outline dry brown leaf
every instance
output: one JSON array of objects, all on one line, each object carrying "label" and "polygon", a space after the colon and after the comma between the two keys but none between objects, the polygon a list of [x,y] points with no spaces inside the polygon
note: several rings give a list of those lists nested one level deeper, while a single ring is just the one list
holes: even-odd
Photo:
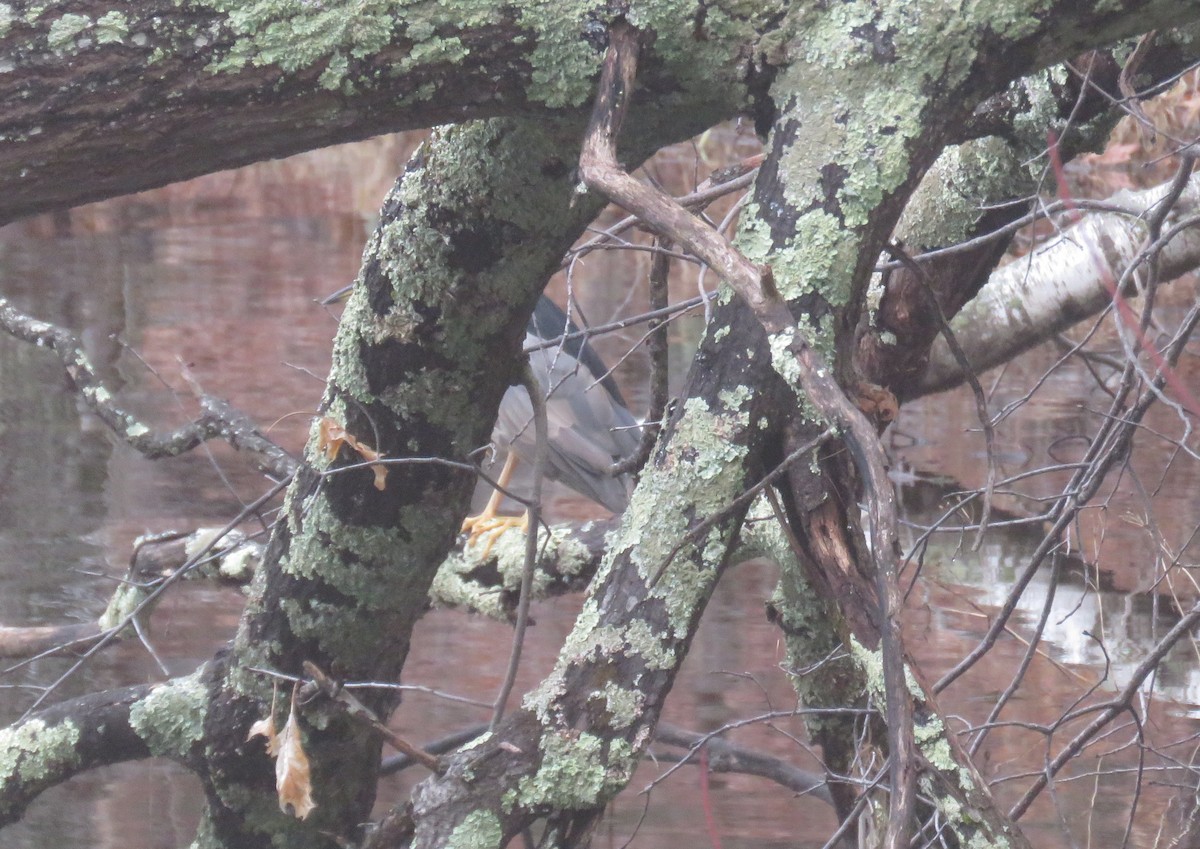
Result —
[{"label": "dry brown leaf", "polygon": [[891,391],[879,385],[865,381],[859,381],[855,388],[857,406],[865,414],[872,418],[878,423],[888,423],[895,420],[899,412],[897,399]]},{"label": "dry brown leaf", "polygon": [[323,417],[319,424],[319,438],[318,447],[324,454],[327,461],[332,461],[343,446],[348,447],[369,463],[374,475],[374,487],[381,492],[386,488],[387,465],[373,461],[384,459],[382,454],[359,440],[347,431],[336,421],[329,417]]},{"label": "dry brown leaf", "polygon": [[277,692],[278,688],[277,683],[273,688],[272,702],[270,711],[267,716],[253,723],[248,732],[247,742],[257,736],[262,736],[266,738],[266,751],[273,757],[279,753],[279,738],[275,727],[274,718]]},{"label": "dry brown leaf", "polygon": [[279,806],[282,811],[304,820],[315,807],[312,797],[309,761],[303,749],[302,736],[295,705],[297,689],[293,689],[292,700],[288,719],[279,738],[279,750],[276,759],[276,781]]},{"label": "dry brown leaf", "polygon": [[266,738],[266,749],[269,755],[274,756],[278,755],[279,745],[279,739],[274,725],[273,716],[268,716],[259,720],[251,726],[247,738],[247,742],[257,736],[262,736]]}]

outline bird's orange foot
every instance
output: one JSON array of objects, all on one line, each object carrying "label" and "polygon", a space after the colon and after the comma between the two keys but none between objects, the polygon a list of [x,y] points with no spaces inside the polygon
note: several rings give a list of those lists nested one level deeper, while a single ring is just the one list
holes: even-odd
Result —
[{"label": "bird's orange foot", "polygon": [[466,518],[462,523],[461,532],[468,534],[468,539],[463,547],[470,547],[475,546],[486,539],[486,546],[480,555],[480,559],[486,559],[495,543],[503,533],[511,528],[518,528],[523,532],[528,531],[528,514],[524,513],[520,516],[499,516],[485,512],[480,515]]}]

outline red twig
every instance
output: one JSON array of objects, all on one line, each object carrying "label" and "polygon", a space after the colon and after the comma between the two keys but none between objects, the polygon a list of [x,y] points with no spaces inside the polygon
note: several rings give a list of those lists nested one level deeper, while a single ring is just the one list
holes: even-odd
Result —
[{"label": "red twig", "polygon": [[721,843],[719,834],[717,830],[710,794],[708,749],[706,745],[700,748],[698,753],[700,770],[699,775],[702,805],[704,813],[706,829],[710,838],[713,849],[721,849]]},{"label": "red twig", "polygon": [[[1142,329],[1140,320],[1121,292],[1108,264],[1098,255],[1093,244],[1090,253],[1102,281],[1111,296],[1117,311],[1119,321],[1126,325],[1135,336],[1140,347],[1147,352],[1155,367],[1167,385],[1175,394],[1183,408],[1194,417],[1200,419],[1200,404],[1175,371],[1165,360],[1157,348]],[[1059,150],[1057,134],[1052,130],[1047,133],[1049,155],[1060,199],[1068,211],[1072,223],[1078,222],[1082,216],[1066,183],[1065,173]]]}]

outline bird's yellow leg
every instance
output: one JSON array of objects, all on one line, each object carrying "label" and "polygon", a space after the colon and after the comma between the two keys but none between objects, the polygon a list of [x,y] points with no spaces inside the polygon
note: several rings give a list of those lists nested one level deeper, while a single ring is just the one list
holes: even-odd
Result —
[{"label": "bird's yellow leg", "polygon": [[[497,539],[509,528],[517,527],[524,531],[528,529],[528,514],[523,512],[521,516],[497,516],[503,497],[502,489],[496,488],[484,509],[479,515],[465,518],[460,531],[469,535],[465,546],[474,546],[482,537],[487,536],[486,546],[480,557],[485,560]],[[511,480],[516,464],[516,454],[510,451],[497,481],[499,488],[506,488]]]}]

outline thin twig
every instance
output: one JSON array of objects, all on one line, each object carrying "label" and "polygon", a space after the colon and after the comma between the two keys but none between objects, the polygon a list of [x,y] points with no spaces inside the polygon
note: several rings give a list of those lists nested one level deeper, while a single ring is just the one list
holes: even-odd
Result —
[{"label": "thin twig", "polygon": [[993,422],[988,409],[987,398],[965,353],[954,334],[926,272],[900,245],[890,241],[885,248],[892,257],[902,262],[922,287],[938,321],[939,330],[971,389],[975,400],[977,415],[984,433],[987,459],[987,473],[978,530],[971,551],[978,551],[982,543],[990,516],[996,479],[995,434]]},{"label": "thin twig", "polygon": [[522,379],[532,406],[536,440],[533,468],[532,494],[528,506],[528,523],[517,613],[508,667],[495,703],[490,729],[494,731],[503,717],[507,702],[515,683],[523,647],[537,559],[537,534],[540,523],[541,493],[549,442],[546,401],[542,394],[543,390],[533,372],[528,358],[522,371]]},{"label": "thin twig", "polygon": [[155,602],[171,586],[180,580],[199,563],[220,540],[292,482],[289,477],[276,483],[257,499],[246,506],[228,523],[224,526],[178,570],[168,576],[145,598],[138,603],[121,621],[101,635],[99,639],[48,687],[43,692],[26,710],[18,721],[23,722],[60,686],[74,674],[97,653],[115,639],[134,619]]},{"label": "thin twig", "polygon": [[279,446],[264,436],[248,418],[221,400],[207,395],[200,395],[201,415],[191,422],[165,435],[157,434],[146,424],[116,403],[114,394],[97,375],[78,338],[62,327],[36,319],[16,309],[5,298],[0,298],[0,327],[14,337],[52,350],[62,365],[74,389],[88,407],[120,440],[150,459],[183,454],[210,439],[220,437],[236,448],[251,453],[263,467],[277,477],[286,477],[294,472],[298,462]]},{"label": "thin twig", "polygon": [[[648,426],[643,428],[637,451],[615,464],[611,471],[613,475],[620,475],[641,469],[648,460],[662,426],[669,395],[668,376],[669,378],[667,327],[666,321],[658,318],[649,320],[646,344],[650,362],[650,403],[645,420]],[[649,275],[650,303],[653,311],[661,311],[668,307],[668,280],[670,268],[670,256],[665,252],[654,254]],[[669,249],[670,240],[660,239],[660,245]],[[659,427],[649,426],[657,423]]]}]

